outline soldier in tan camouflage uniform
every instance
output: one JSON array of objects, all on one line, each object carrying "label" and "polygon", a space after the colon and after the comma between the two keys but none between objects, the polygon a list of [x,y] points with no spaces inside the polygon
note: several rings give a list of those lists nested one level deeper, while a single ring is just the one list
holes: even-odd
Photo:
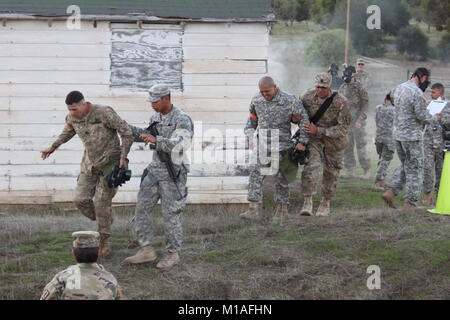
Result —
[{"label": "soldier in tan camouflage uniform", "polygon": [[[316,194],[320,168],[323,167],[322,198],[320,205],[316,213],[317,216],[328,216],[330,213],[330,202],[336,194],[336,187],[344,156],[344,150],[348,145],[348,138],[347,136],[352,120],[351,114],[347,99],[338,93],[334,98],[332,103],[315,126],[313,123],[303,125],[304,130],[309,134],[309,142],[308,146],[310,153],[309,160],[302,173],[301,190],[304,197],[304,203],[301,212],[302,215],[312,215],[312,196]],[[331,77],[325,73],[321,73],[316,76],[315,81],[315,89],[311,89],[307,91],[301,96],[301,100],[308,113],[310,119],[314,116],[321,106],[332,94],[331,84],[332,85]],[[320,155],[323,154],[323,163]]]},{"label": "soldier in tan camouflage uniform", "polygon": [[[266,175],[270,174],[275,175],[277,181],[276,188],[275,201],[277,205],[275,213],[272,218],[272,222],[278,222],[282,223],[287,216],[290,193],[287,178],[278,165],[276,170],[274,162],[278,160],[278,164],[283,161],[285,157],[290,156],[285,152],[294,146],[291,140],[291,122],[303,124],[308,123],[308,115],[301,102],[294,96],[283,91],[277,87],[272,78],[268,77],[262,77],[259,82],[259,86],[260,92],[255,95],[252,100],[250,106],[250,113],[244,131],[249,140],[249,148],[253,150],[253,140],[256,136],[257,145],[254,152],[256,161],[250,165],[249,186],[248,194],[249,210],[239,215],[242,219],[253,220],[258,218],[262,200],[262,185]],[[273,167],[274,172],[263,173],[265,163],[261,160],[268,152],[276,159],[266,160]],[[300,134],[299,142],[295,147],[299,150],[304,150],[308,141],[307,134],[302,130]],[[277,139],[278,147],[274,145],[274,138]],[[270,135],[271,139],[266,138]]]},{"label": "soldier in tan camouflage uniform", "polygon": [[349,178],[354,177],[354,171],[356,164],[354,153],[355,144],[360,164],[364,171],[362,178],[366,179],[370,178],[370,159],[367,154],[366,148],[367,142],[367,135],[365,129],[369,104],[369,99],[367,91],[364,88],[361,83],[355,80],[355,68],[352,66],[348,66],[345,72],[352,73],[350,78],[339,89],[339,93],[347,98],[352,116],[353,121],[348,135],[349,141],[349,146],[345,149],[344,164],[347,172],[343,177]]},{"label": "soldier in tan camouflage uniform", "polygon": [[356,73],[355,78],[356,81],[361,83],[366,90],[369,88],[370,82],[370,77],[369,73],[365,70],[365,62],[363,59],[359,58],[357,61]]},{"label": "soldier in tan camouflage uniform", "polygon": [[[150,88],[148,101],[152,103],[152,108],[156,111],[151,118],[151,124],[156,123],[159,136],[152,136],[147,130],[130,125],[135,142],[151,143],[155,148],[152,160],[143,173],[139,190],[135,213],[134,228],[137,234],[140,248],[136,254],[126,258],[124,262],[132,264],[145,263],[155,261],[157,257],[153,247],[153,239],[154,227],[152,213],[155,206],[161,199],[162,212],[167,251],[161,260],[156,265],[157,269],[168,270],[180,262],[179,252],[182,245],[182,224],[181,217],[186,204],[188,191],[186,186],[188,173],[190,168],[186,152],[192,140],[194,127],[191,119],[187,114],[172,104],[169,86],[160,84]],[[172,180],[165,163],[161,157],[163,153],[168,154],[172,161],[176,182]]]},{"label": "soldier in tan camouflage uniform", "polygon": [[[111,168],[116,164],[127,169],[127,162],[126,158],[133,142],[132,132],[125,121],[121,119],[111,107],[96,105],[84,101],[83,95],[76,90],[67,95],[66,104],[70,114],[66,116],[64,130],[50,147],[42,151],[42,159],[46,159],[62,144],[70,140],[77,133],[85,147],[79,176],[78,176],[74,202],[83,215],[94,221],[96,220],[100,237],[100,248],[99,257],[104,257],[110,253],[110,248],[107,239],[111,236],[112,212],[112,199],[117,192],[117,188],[110,188],[105,178]],[[119,133],[122,141],[122,147],[120,141],[117,133]],[[91,199],[95,196],[94,201]]]},{"label": "soldier in tan camouflage uniform", "polygon": [[[424,147],[424,173],[423,188],[424,194],[423,205],[430,205],[433,198],[432,196],[433,186],[434,185],[435,196],[437,197],[439,188],[443,165],[444,153],[444,147],[443,130],[437,116],[440,112],[439,111],[432,119],[430,124],[426,126],[423,139]],[[431,88],[431,97],[432,101],[429,106],[440,106],[442,111],[447,103],[444,97],[444,86],[440,83],[435,83]]]},{"label": "soldier in tan camouflage uniform", "polygon": [[385,180],[387,173],[388,167],[395,153],[395,144],[392,136],[394,115],[394,107],[392,104],[392,99],[389,92],[385,98],[385,103],[376,107],[376,113],[375,117],[376,127],[376,135],[375,140],[376,150],[379,157],[375,181],[372,187],[372,191],[384,191],[387,184]]},{"label": "soldier in tan camouflage uniform", "polygon": [[97,264],[99,241],[99,233],[94,231],[79,231],[72,234],[74,239],[72,252],[78,264],[73,265],[57,274],[45,287],[40,300],[117,300],[121,298],[121,290],[116,279],[112,274],[105,270],[102,265]]}]

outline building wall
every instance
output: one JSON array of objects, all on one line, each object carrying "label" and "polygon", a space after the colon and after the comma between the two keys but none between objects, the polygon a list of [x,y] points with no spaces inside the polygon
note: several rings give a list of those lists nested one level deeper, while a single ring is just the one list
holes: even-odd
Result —
[{"label": "building wall", "polygon": [[[68,30],[64,21],[55,21],[50,25],[45,21],[8,21],[5,26],[0,25],[0,203],[41,203],[64,202],[72,200],[83,149],[81,141],[76,137],[62,146],[47,160],[41,160],[39,151],[48,147],[62,130],[67,112],[64,100],[67,93],[73,90],[80,90],[90,102],[112,106],[122,118],[134,125],[146,127],[153,111],[146,99],[147,94],[141,82],[133,88],[121,81],[133,75],[133,71],[119,73],[121,67],[138,68],[143,60],[134,60],[133,50],[122,56],[131,61],[115,66],[113,56],[121,51],[114,49],[114,42],[128,42],[132,37],[137,40],[129,48],[141,41],[151,45],[152,32],[162,35],[156,45],[161,47],[173,40],[173,32],[178,34],[182,45],[181,82],[179,88],[173,92],[173,103],[192,116],[195,124],[195,136],[191,155],[192,169],[188,180],[189,192],[188,203],[238,203],[246,201],[248,151],[244,147],[242,131],[248,116],[248,108],[251,97],[256,92],[258,79],[267,72],[268,29],[265,23],[238,24],[212,23],[188,23],[176,26],[144,25],[141,30],[136,24],[111,24],[107,22],[82,22],[82,30]],[[133,178],[122,187],[114,199],[115,202],[135,202],[141,173],[151,159],[152,153],[143,144],[135,143],[129,155]],[[179,80],[174,72],[160,79],[170,79],[173,83]],[[146,66],[158,68],[159,64],[149,61]],[[154,50],[163,54],[168,50]],[[124,36],[128,35],[127,41],[122,41]],[[165,43],[164,31],[168,37]],[[169,59],[169,64],[177,63]],[[117,30],[126,30],[119,34]]]}]

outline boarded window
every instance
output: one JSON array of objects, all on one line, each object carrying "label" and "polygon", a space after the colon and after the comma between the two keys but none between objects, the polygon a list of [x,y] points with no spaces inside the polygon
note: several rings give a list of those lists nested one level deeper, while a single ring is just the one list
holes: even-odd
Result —
[{"label": "boarded window", "polygon": [[111,23],[112,35],[111,74],[111,88],[117,88],[132,89],[140,91],[147,91],[152,85],[159,84],[166,84],[172,89],[181,89],[182,77],[182,28],[178,25],[142,25],[142,28],[138,28],[137,24],[115,23]]}]

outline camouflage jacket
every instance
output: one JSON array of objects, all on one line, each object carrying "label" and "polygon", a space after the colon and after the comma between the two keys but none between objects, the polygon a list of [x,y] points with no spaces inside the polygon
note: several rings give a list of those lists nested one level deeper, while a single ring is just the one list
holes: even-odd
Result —
[{"label": "camouflage jacket", "polygon": [[355,76],[355,80],[360,83],[362,84],[362,85],[365,89],[369,88],[370,84],[370,76],[368,72],[364,70],[362,71],[357,71]]},{"label": "camouflage jacket", "polygon": [[[255,132],[259,139],[263,139],[263,143],[270,145],[270,141],[263,135],[258,134],[260,130],[264,130],[271,131],[266,135],[270,134],[272,140],[276,134],[274,130],[278,130],[279,146],[279,151],[283,151],[291,148],[294,144],[291,140],[292,135],[291,130],[291,117],[295,114],[300,115],[302,118],[299,124],[300,128],[309,121],[308,115],[300,100],[293,95],[289,94],[278,89],[274,98],[270,101],[265,100],[259,91],[252,99],[249,110],[250,114],[245,127],[244,132],[249,139],[253,139]],[[308,144],[308,136],[302,129],[298,141],[304,145]]]},{"label": "camouflage jacket", "polygon": [[117,300],[121,298],[120,288],[116,279],[112,274],[108,272],[100,265],[96,263],[78,263],[77,265],[73,265],[57,274],[45,287],[40,300]]},{"label": "camouflage jacket", "polygon": [[[65,121],[66,125],[63,131],[52,145],[55,148],[68,141],[77,133],[84,145],[85,149],[82,162],[82,172],[89,173],[94,169],[99,169],[110,161],[111,156],[116,155],[123,157],[127,157],[133,142],[132,132],[129,129],[127,123],[119,117],[115,111],[109,106],[91,105],[91,111],[81,119],[76,119],[67,114]],[[117,133],[119,133],[122,140],[122,146],[120,146],[120,141]]]},{"label": "camouflage jacket", "polygon": [[444,130],[450,131],[450,102],[448,102],[440,114],[440,124],[443,126]]},{"label": "camouflage jacket", "polygon": [[342,95],[346,97],[349,103],[350,111],[353,119],[352,126],[357,122],[364,126],[366,125],[367,116],[369,105],[369,99],[367,91],[364,88],[361,83],[356,81],[353,83],[345,83],[340,87],[338,92]]},{"label": "camouflage jacket", "polygon": [[[154,122],[158,122],[156,127],[160,135],[156,137],[157,141],[156,146],[156,151],[162,151],[170,154],[175,170],[179,171],[183,166],[188,173],[189,171],[189,161],[187,152],[191,145],[194,128],[191,118],[181,110],[174,106],[172,106],[172,110],[165,116],[160,113],[156,113],[151,117],[150,124]],[[148,169],[151,169],[153,173],[159,172],[159,176],[166,177],[168,174],[165,164],[159,159],[157,152],[153,152],[153,161],[149,164]],[[144,142],[139,136],[144,133],[149,135],[149,132],[144,129],[129,125],[135,141],[138,142]]]},{"label": "camouflage jacket", "polygon": [[[323,141],[327,150],[331,151],[335,150],[336,151],[345,149],[349,142],[347,135],[352,121],[352,118],[347,99],[339,93],[334,97],[333,102],[317,123],[318,129],[318,133],[314,137],[314,139],[319,139]],[[304,106],[308,113],[310,119],[313,117],[327,98],[323,99],[319,98],[314,88],[305,92],[301,97]]]},{"label": "camouflage jacket", "polygon": [[381,104],[376,107],[376,113],[375,117],[376,127],[376,134],[375,141],[387,145],[390,150],[395,151],[395,146],[392,133],[393,129],[394,113],[394,109],[395,107],[391,104]]},{"label": "camouflage jacket", "polygon": [[394,140],[401,141],[423,141],[423,127],[430,122],[432,118],[427,109],[427,104],[422,92],[412,80],[410,80],[397,86],[391,93],[391,97],[395,106],[393,136]]}]

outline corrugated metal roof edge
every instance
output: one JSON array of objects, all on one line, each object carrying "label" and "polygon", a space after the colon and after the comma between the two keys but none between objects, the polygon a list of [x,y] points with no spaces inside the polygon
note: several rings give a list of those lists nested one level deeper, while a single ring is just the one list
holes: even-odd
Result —
[{"label": "corrugated metal roof edge", "polygon": [[[164,17],[140,15],[133,16],[131,15],[81,15],[81,20],[114,21],[143,21],[141,22],[149,21],[153,22],[157,21],[162,22],[166,21],[171,22],[177,21],[192,22],[273,22],[277,21],[274,14],[272,13],[258,18],[190,18],[168,17]],[[0,13],[0,19],[13,19],[17,20],[21,19],[26,20],[46,20],[50,19],[57,20],[63,20],[70,16],[68,15],[56,15],[52,16],[48,15],[28,14],[4,13]]]}]

